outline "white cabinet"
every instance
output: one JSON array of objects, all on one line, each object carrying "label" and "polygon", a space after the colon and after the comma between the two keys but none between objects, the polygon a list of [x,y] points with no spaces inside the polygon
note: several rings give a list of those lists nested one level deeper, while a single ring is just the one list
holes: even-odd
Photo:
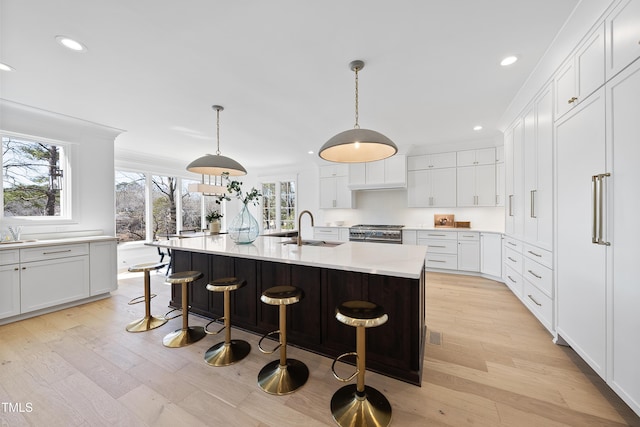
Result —
[{"label": "white cabinet", "polygon": [[428,246],[426,260],[426,267],[440,269],[457,270],[458,266],[458,262],[457,233],[453,231],[443,231],[436,230],[432,231],[417,231],[417,241],[418,245],[424,245]]},{"label": "white cabinet", "polygon": [[459,167],[464,166],[487,165],[496,163],[496,155],[495,148],[485,148],[482,149],[459,151],[456,153],[457,157],[456,165]]},{"label": "white cabinet", "polygon": [[506,182],[505,167],[504,158],[504,146],[496,147],[496,206],[505,206],[505,202],[506,188],[505,186]]},{"label": "white cabinet", "polygon": [[495,163],[489,165],[485,165],[458,167],[456,176],[457,194],[457,206],[461,207],[470,206],[496,206],[496,172]]},{"label": "white cabinet", "polygon": [[522,253],[523,247],[522,242],[509,236],[505,236],[503,248],[503,258],[504,280],[505,283],[518,298],[522,299],[524,290],[524,280],[522,276],[522,270],[523,266],[522,257]]},{"label": "white cabinet", "polygon": [[478,232],[457,232],[458,249],[457,253],[458,257],[458,270],[464,271],[479,272],[480,270],[480,240]]},{"label": "white cabinet", "polygon": [[117,289],[117,253],[115,240],[106,242],[92,242],[89,244],[90,262],[90,296],[102,294],[113,291]]},{"label": "white cabinet", "polygon": [[320,204],[320,208],[324,209],[333,208],[352,208],[354,204],[353,201],[353,195],[348,186],[348,181],[349,167],[345,164],[339,165],[319,166]]},{"label": "white cabinet", "polygon": [[420,170],[413,170],[408,172],[408,182],[407,195],[409,207],[456,207],[456,168],[451,168]]},{"label": "white cabinet", "polygon": [[556,117],[562,116],[585,99],[605,82],[605,37],[604,24],[599,26],[585,41],[578,49],[575,55],[568,60],[558,73],[555,79],[556,93]]},{"label": "white cabinet", "polygon": [[411,156],[407,158],[407,168],[409,171],[413,170],[428,169],[447,168],[456,167],[456,152],[449,152],[445,153],[440,153],[415,156]]},{"label": "white cabinet", "polygon": [[417,231],[415,230],[402,230],[402,243],[405,244],[413,245],[417,245]]},{"label": "white cabinet", "polygon": [[480,232],[480,272],[484,274],[499,278],[502,277],[502,236],[500,233]]},{"label": "white cabinet", "polygon": [[519,119],[510,130],[505,133],[505,172],[506,178],[505,187],[506,195],[505,202],[506,206],[505,213],[505,233],[510,236],[522,238],[524,227],[524,203],[523,190],[524,186],[523,155],[523,120]]},{"label": "white cabinet", "polygon": [[524,176],[524,241],[552,250],[553,241],[553,111],[553,92],[549,84],[534,102],[524,118],[523,156],[527,161],[523,162]]},{"label": "white cabinet", "polygon": [[640,56],[640,0],[623,0],[607,18],[605,22],[606,28],[606,78],[610,79],[635,60]]},{"label": "white cabinet", "polygon": [[4,250],[0,252],[0,319],[13,316],[20,313],[20,279],[19,250]]},{"label": "white cabinet", "polygon": [[606,172],[605,125],[605,94],[602,88],[556,123],[557,151],[557,259],[557,298],[558,309],[557,332],[601,376],[605,376],[606,348],[606,307],[607,295],[606,246],[593,244],[590,235],[594,226],[593,210],[594,199],[592,177]]},{"label": "white cabinet", "polygon": [[349,174],[348,186],[351,190],[370,189],[399,188],[406,188],[407,184],[407,172],[406,155],[397,155],[378,161],[362,163],[355,163],[349,164]]}]

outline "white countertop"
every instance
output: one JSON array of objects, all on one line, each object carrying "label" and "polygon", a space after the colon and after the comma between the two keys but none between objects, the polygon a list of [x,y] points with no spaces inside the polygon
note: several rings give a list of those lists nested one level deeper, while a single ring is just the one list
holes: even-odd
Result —
[{"label": "white countertop", "polygon": [[309,266],[382,275],[415,279],[419,279],[424,265],[427,246],[385,244],[360,242],[346,242],[334,247],[285,245],[281,242],[292,240],[288,238],[268,237],[259,236],[252,244],[239,245],[234,243],[228,235],[208,236],[153,242],[148,245],[201,253],[206,253]]},{"label": "white countertop", "polygon": [[39,240],[31,240],[27,239],[18,241],[0,242],[0,250],[20,249],[43,246],[48,246],[68,244],[107,241],[114,241],[118,238],[111,236],[95,235],[97,236],[87,236],[66,238]]}]

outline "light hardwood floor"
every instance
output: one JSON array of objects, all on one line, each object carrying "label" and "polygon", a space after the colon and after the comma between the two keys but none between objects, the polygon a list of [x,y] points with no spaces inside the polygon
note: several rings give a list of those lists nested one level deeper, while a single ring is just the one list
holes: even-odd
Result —
[{"label": "light hardwood floor", "polygon": [[[233,329],[232,336],[249,341],[253,349],[246,359],[231,367],[213,368],[204,363],[203,352],[223,337],[208,337],[186,348],[168,349],[160,343],[165,333],[180,327],[180,317],[153,331],[128,334],[123,327],[143,314],[143,305],[127,306],[127,300],[142,293],[142,274],[121,274],[118,289],[111,298],[0,327],[0,425],[5,426],[275,426],[334,426],[328,405],[332,395],[342,385],[332,378],[330,359],[291,347],[288,356],[304,361],[312,372],[307,384],[291,396],[270,396],[259,389],[255,377],[262,366],[276,357],[261,354],[257,348],[258,336]],[[640,426],[640,420],[570,349],[554,345],[549,334],[503,284],[474,277],[427,273],[428,331],[422,388],[367,372],[367,383],[384,393],[393,405],[393,426]],[[152,291],[160,295],[152,303],[153,314],[164,314],[169,292],[162,275],[152,275]],[[190,323],[203,325],[205,320],[191,315]],[[18,403],[24,412],[14,412]]]}]

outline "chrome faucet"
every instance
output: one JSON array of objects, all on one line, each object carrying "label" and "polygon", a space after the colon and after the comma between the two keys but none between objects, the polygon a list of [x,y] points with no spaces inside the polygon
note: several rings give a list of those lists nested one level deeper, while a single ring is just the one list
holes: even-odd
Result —
[{"label": "chrome faucet", "polygon": [[306,213],[310,215],[311,221],[311,226],[314,226],[314,218],[312,214],[309,210],[305,210],[301,212],[300,213],[298,219],[298,227],[297,246],[302,246],[301,224],[301,220],[302,216]]}]

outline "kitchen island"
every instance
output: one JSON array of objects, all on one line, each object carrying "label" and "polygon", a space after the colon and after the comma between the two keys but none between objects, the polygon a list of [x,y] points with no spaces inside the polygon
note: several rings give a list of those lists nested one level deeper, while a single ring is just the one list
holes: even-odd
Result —
[{"label": "kitchen island", "polygon": [[[367,369],[417,385],[421,383],[425,332],[425,282],[424,263],[427,248],[423,246],[348,242],[334,246],[285,244],[290,239],[277,237],[259,237],[253,244],[237,245],[226,234],[185,239],[153,242],[148,244],[171,249],[174,272],[193,270],[201,271],[204,276],[194,283],[190,296],[191,312],[210,318],[222,317],[223,301],[220,296],[206,290],[206,284],[216,278],[232,276],[243,277],[248,285],[231,294],[232,326],[260,334],[278,329],[278,309],[260,303],[259,297],[265,289],[278,285],[292,285],[303,289],[304,297],[300,302],[289,307],[288,324],[288,343],[330,357],[355,350],[355,329],[344,325],[335,319],[335,307],[344,301],[358,299],[371,301],[384,307],[390,319],[385,325],[367,330]],[[181,307],[181,290],[176,287],[172,290],[170,306]]]}]

